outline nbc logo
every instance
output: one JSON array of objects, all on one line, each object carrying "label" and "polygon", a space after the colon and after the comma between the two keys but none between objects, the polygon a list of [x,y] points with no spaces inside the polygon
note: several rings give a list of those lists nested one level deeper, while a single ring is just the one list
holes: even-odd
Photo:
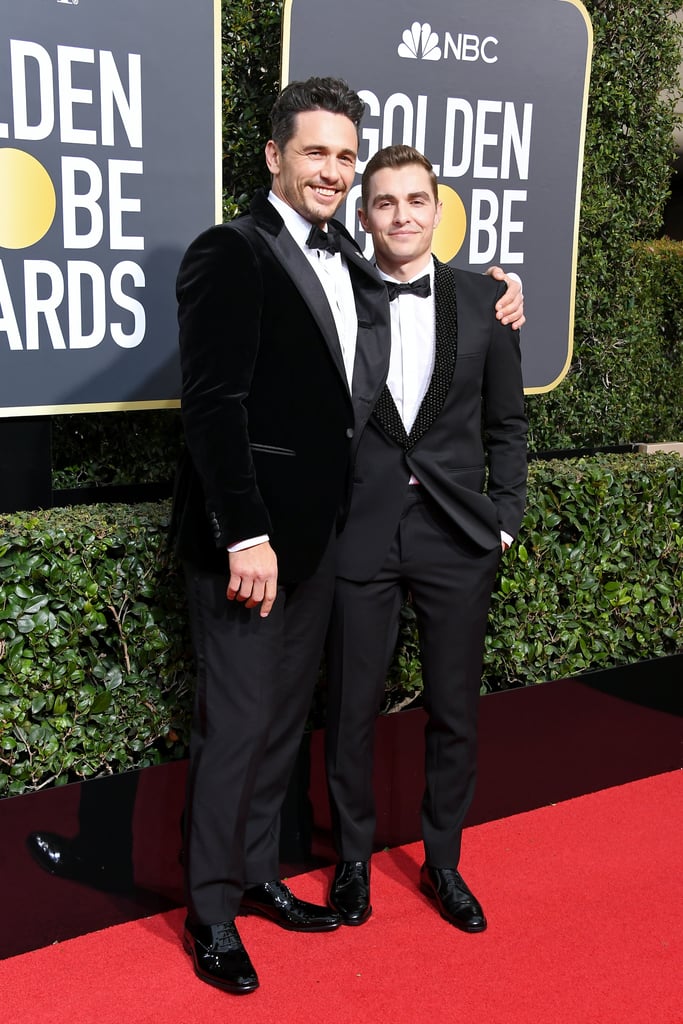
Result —
[{"label": "nbc logo", "polygon": [[498,40],[491,35],[481,39],[476,34],[458,33],[455,37],[449,32],[444,33],[443,48],[440,44],[439,35],[433,31],[429,23],[420,23],[415,21],[410,28],[403,31],[402,40],[397,49],[398,56],[402,58],[438,61],[451,58],[461,61],[481,61],[491,64],[497,62],[498,56],[492,51],[498,44]]},{"label": "nbc logo", "polygon": [[415,21],[409,29],[404,30],[401,43],[398,48],[398,55],[403,58],[414,59],[420,58],[426,60],[436,61],[441,59],[441,50],[439,43],[438,35],[432,31],[429,23],[421,24]]}]

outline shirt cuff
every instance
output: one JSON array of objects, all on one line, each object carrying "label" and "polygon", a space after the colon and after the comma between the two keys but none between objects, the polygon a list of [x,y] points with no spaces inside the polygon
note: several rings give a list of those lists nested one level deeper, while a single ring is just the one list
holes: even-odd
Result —
[{"label": "shirt cuff", "polygon": [[234,553],[257,545],[269,541],[269,535],[261,535],[256,537],[247,539],[241,541],[227,546],[227,551],[230,553]]},{"label": "shirt cuff", "polygon": [[508,548],[513,544],[514,538],[505,531],[501,530],[500,532],[501,542],[507,544]]}]

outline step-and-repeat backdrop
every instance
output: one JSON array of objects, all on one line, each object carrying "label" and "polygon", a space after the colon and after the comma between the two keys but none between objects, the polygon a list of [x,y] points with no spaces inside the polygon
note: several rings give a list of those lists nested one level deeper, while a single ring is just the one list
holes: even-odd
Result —
[{"label": "step-and-repeat backdrop", "polygon": [[[0,26],[0,416],[174,406],[180,396],[174,283],[179,262],[190,239],[220,216],[220,0],[115,0],[22,0],[5,8]],[[571,359],[581,171],[592,33],[587,13],[578,0],[422,0],[419,5],[402,0],[284,0],[282,82],[323,74],[344,77],[365,99],[358,172],[379,147],[399,142],[415,145],[433,161],[445,212],[435,240],[436,255],[447,262],[481,271],[493,263],[522,275],[528,323],[522,334],[525,386],[528,391],[549,391],[564,377]],[[369,255],[372,245],[357,225],[358,184],[340,213]]]},{"label": "step-and-repeat backdrop", "polygon": [[179,381],[174,283],[180,259],[191,238],[218,218],[219,145],[219,52],[220,10],[218,0],[21,0],[4,6],[0,26],[0,416],[119,408],[146,408],[177,404]]},{"label": "step-and-repeat backdrop", "polygon": [[[522,276],[528,322],[521,333],[526,391],[550,391],[567,372],[571,358],[580,189],[592,32],[586,9],[576,0],[347,0],[331,4],[320,0],[285,0],[282,83],[315,75],[342,76],[364,98],[368,108],[362,125],[359,172],[378,148],[399,143],[415,146],[431,160],[438,179],[445,212],[435,236],[435,255],[465,269],[482,271],[495,263]],[[339,214],[370,255],[371,244],[357,224],[358,185]]]}]

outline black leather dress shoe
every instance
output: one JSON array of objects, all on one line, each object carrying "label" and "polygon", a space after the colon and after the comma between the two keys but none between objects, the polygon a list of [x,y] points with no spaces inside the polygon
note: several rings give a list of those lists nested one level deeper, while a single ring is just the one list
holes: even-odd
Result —
[{"label": "black leather dress shoe", "polygon": [[487,924],[482,908],[456,869],[434,868],[424,864],[421,869],[420,878],[421,891],[436,902],[441,916],[452,925],[464,931],[471,933],[485,931]]},{"label": "black leather dress shoe", "polygon": [[336,866],[333,880],[328,899],[329,905],[339,913],[344,924],[352,926],[362,925],[370,916],[373,910],[370,904],[370,867],[368,861],[360,861],[350,862],[341,862]]},{"label": "black leather dress shoe", "polygon": [[234,922],[228,922],[211,925],[195,925],[187,919],[184,926],[183,943],[186,952],[192,957],[195,973],[202,981],[233,994],[244,994],[254,991],[259,984],[257,975],[242,943]]},{"label": "black leather dress shoe", "polygon": [[44,870],[57,877],[81,883],[103,891],[124,893],[134,887],[132,866],[129,861],[112,859],[107,860],[85,849],[77,839],[72,839],[49,832],[34,832],[26,838],[26,846],[36,863]]},{"label": "black leather dress shoe", "polygon": [[341,925],[341,918],[327,908],[301,900],[294,896],[286,885],[280,881],[274,880],[247,889],[243,895],[239,913],[256,914],[271,920],[285,929],[296,931],[311,932],[332,931]]}]

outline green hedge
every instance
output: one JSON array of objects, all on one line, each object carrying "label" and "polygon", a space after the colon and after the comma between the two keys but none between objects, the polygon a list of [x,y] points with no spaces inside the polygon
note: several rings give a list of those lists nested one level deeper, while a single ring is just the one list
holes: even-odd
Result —
[{"label": "green hedge", "polygon": [[[658,276],[669,276],[674,287],[672,299],[681,309],[680,270],[683,248],[675,243],[659,254],[672,270],[655,267],[641,243],[658,237],[662,229],[664,206],[669,196],[674,154],[675,101],[680,92],[681,26],[671,18],[681,5],[670,0],[635,0],[630,4],[615,4],[613,0],[584,0],[594,29],[594,50],[590,83],[580,221],[573,365],[559,388],[530,402],[531,444],[536,450],[616,444],[649,440],[677,440],[683,437],[681,403],[681,323],[673,324],[667,314],[667,296],[655,290]],[[667,353],[673,353],[673,374],[668,373]],[[657,405],[653,402],[652,379],[656,381]]]},{"label": "green hedge", "polygon": [[[529,396],[530,448],[535,451],[663,441],[683,440],[683,244],[666,239],[629,245],[626,259],[620,261],[625,280],[615,283],[614,308],[607,319],[597,312],[590,328],[597,333],[580,337],[578,322],[573,364],[567,377],[550,394]],[[592,300],[593,291],[586,285],[579,300],[587,308]]]},{"label": "green hedge", "polygon": [[683,649],[683,522],[683,459],[677,455],[628,455],[533,463],[526,515],[518,543],[507,553],[493,601],[484,680],[488,689],[568,677],[578,673],[670,655]]},{"label": "green hedge", "polygon": [[181,579],[166,551],[168,503],[136,507],[104,505],[0,516],[0,575],[3,581],[0,596],[0,796],[110,771],[149,765],[185,752],[192,670]]},{"label": "green hedge", "polygon": [[181,445],[182,431],[179,410],[163,410],[65,415],[52,418],[52,485],[54,489],[169,482],[173,480]]},{"label": "green hedge", "polygon": [[[169,502],[137,507],[106,505],[0,517],[0,796],[97,774],[151,764],[186,755],[192,687],[192,666],[182,579],[165,545]],[[527,511],[519,541],[504,558],[493,604],[485,657],[484,692],[566,677],[582,672],[683,651],[681,580],[683,576],[683,461],[677,456],[630,455],[532,463]],[[387,687],[387,707],[398,708],[420,693],[421,679],[412,611],[405,605],[398,647]],[[324,705],[324,686],[318,696],[317,707]]]},{"label": "green hedge", "polygon": [[280,33],[282,0],[222,0],[222,49],[223,209],[224,218],[229,219],[246,209],[255,189],[270,183],[264,159],[264,146],[270,134],[269,114],[279,88],[280,62]]}]

